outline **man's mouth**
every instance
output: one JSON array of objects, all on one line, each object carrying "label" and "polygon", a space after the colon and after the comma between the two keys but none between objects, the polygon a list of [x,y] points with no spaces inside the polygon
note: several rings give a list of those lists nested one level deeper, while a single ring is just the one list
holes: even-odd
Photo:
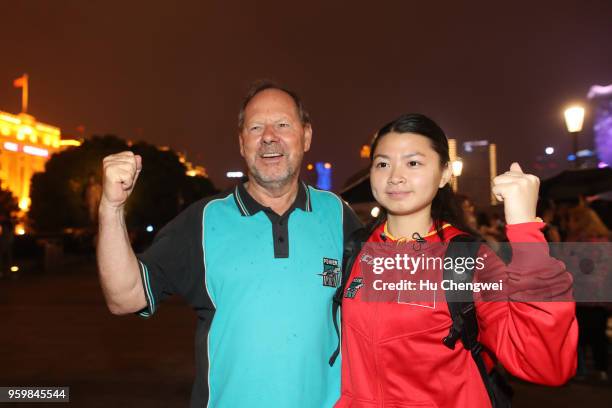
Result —
[{"label": "man's mouth", "polygon": [[281,153],[264,153],[260,155],[261,158],[266,159],[271,159],[281,157],[284,155]]}]

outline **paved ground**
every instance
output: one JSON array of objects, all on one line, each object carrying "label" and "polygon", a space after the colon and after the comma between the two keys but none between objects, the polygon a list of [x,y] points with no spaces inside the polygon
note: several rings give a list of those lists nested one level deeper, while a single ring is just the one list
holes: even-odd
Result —
[{"label": "paved ground", "polygon": [[[0,386],[71,386],[71,406],[84,407],[187,407],[194,370],[193,345],[195,318],[187,306],[176,300],[165,303],[151,320],[145,320],[135,316],[117,317],[110,314],[104,305],[92,259],[89,264],[83,261],[69,263],[62,272],[46,273],[26,270],[18,279],[0,279]],[[562,388],[549,388],[516,383],[515,407],[612,407],[612,387],[605,385],[571,383]],[[0,404],[0,405],[22,407],[62,406],[57,404],[20,404]]]}]

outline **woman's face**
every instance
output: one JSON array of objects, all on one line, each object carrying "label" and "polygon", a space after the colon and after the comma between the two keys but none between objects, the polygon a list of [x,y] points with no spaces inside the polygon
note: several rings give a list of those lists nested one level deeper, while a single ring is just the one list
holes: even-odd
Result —
[{"label": "woman's face", "polygon": [[406,215],[414,213],[429,207],[439,188],[443,187],[449,180],[451,175],[450,167],[441,168],[439,155],[432,149],[430,139],[418,134],[408,133],[390,133],[383,136],[376,147],[370,172],[370,180],[373,195],[377,202],[391,214],[398,215]]}]

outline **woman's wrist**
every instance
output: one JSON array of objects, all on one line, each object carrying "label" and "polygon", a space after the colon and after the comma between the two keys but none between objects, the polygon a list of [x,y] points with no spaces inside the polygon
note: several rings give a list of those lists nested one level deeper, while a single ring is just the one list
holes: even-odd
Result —
[{"label": "woman's wrist", "polygon": [[520,220],[515,220],[514,222],[506,224],[506,225],[510,226],[511,225],[516,225],[532,223],[543,223],[543,220],[539,217],[532,218],[534,219],[524,221]]}]

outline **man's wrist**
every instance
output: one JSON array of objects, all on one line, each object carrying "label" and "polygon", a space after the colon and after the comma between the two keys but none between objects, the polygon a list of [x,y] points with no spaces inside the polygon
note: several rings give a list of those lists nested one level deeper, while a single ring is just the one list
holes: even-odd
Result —
[{"label": "man's wrist", "polygon": [[124,212],[124,205],[118,205],[120,206],[112,205],[102,198],[99,205],[98,213],[100,219],[105,218],[113,218],[118,217],[123,218]]}]

